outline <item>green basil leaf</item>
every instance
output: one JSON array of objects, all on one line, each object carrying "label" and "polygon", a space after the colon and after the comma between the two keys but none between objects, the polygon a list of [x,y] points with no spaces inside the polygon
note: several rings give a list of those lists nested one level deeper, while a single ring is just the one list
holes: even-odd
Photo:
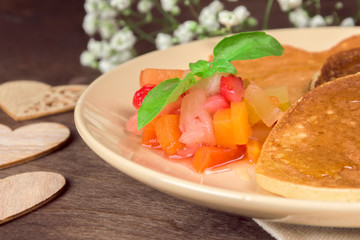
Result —
[{"label": "green basil leaf", "polygon": [[220,72],[221,73],[227,73],[236,74],[237,72],[236,68],[231,64],[228,60],[220,58],[214,58],[212,65],[208,71],[203,74],[203,78],[209,77],[216,73]]},{"label": "green basil leaf", "polygon": [[203,77],[203,74],[208,70],[210,66],[212,64],[204,60],[200,60],[195,63],[190,63],[189,66],[190,69],[193,74],[200,77]]},{"label": "green basil leaf", "polygon": [[241,60],[246,60],[259,58],[272,55],[279,56],[283,54],[284,50],[280,43],[276,39],[269,35],[264,32],[243,32],[223,39],[216,45],[213,51],[214,56],[217,58],[227,59],[228,61]]},{"label": "green basil leaf", "polygon": [[183,79],[177,78],[169,79],[160,83],[149,92],[144,99],[139,109],[138,114],[138,122],[137,129],[139,130],[154,119],[167,105],[171,103],[176,101],[180,95],[181,95],[193,85],[198,81],[193,74],[189,73]]}]

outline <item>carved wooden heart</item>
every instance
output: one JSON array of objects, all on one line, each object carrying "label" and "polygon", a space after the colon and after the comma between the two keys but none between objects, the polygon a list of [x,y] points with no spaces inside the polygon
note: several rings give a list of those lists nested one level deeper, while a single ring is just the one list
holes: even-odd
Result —
[{"label": "carved wooden heart", "polygon": [[67,140],[70,135],[70,130],[65,126],[61,124],[55,123],[41,122],[43,123],[28,124],[13,131],[7,126],[0,124],[0,169],[22,163],[43,155],[55,149]]},{"label": "carved wooden heart", "polygon": [[0,180],[0,224],[4,223],[27,213],[43,205],[51,200],[60,193],[60,190],[65,186],[66,180],[62,175],[50,172],[31,172],[27,173],[24,173],[8,177],[4,179]]},{"label": "carved wooden heart", "polygon": [[11,117],[16,121],[27,120],[66,111],[73,110],[78,99],[87,86],[88,85],[66,85],[53,87],[47,84],[36,81],[18,80],[20,81],[12,81],[4,83],[0,85],[0,107]]}]

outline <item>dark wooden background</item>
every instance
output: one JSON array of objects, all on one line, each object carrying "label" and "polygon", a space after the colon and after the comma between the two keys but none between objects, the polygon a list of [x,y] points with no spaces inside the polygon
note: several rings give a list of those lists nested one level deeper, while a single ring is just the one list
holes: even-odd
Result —
[{"label": "dark wooden background", "polygon": [[[28,171],[51,171],[61,173],[67,180],[67,185],[61,195],[46,205],[24,216],[0,226],[0,239],[161,239],[273,239],[249,218],[224,213],[182,201],[152,189],[132,179],[104,162],[88,148],[79,136],[75,128],[72,112],[47,117],[23,122],[16,122],[0,111],[0,123],[5,124],[14,129],[33,122],[50,121],[62,123],[71,129],[71,137],[69,142],[56,152],[28,163],[6,169],[0,170],[0,178]],[[75,83],[90,83],[101,73],[81,66],[79,62],[79,56],[86,47],[88,38],[84,33],[81,25],[84,16],[83,1],[77,0],[0,0],[0,83],[13,80],[24,79],[36,80],[55,85]],[[281,12],[275,0],[268,28],[281,28],[290,27],[285,14]],[[259,21],[260,29],[266,1],[242,0],[238,4],[245,4]],[[348,2],[347,12],[355,13],[356,0]],[[323,1],[326,11],[337,1]],[[138,46],[141,53],[151,50],[146,46]]]}]

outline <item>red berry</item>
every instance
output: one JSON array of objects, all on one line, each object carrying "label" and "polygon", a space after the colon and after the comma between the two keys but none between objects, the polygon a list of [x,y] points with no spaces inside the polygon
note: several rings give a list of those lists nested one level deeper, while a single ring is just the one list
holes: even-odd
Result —
[{"label": "red berry", "polygon": [[136,108],[140,108],[141,105],[145,97],[148,93],[148,92],[156,86],[152,85],[144,85],[144,86],[139,89],[139,90],[135,92],[133,99],[133,104],[135,107]]},{"label": "red berry", "polygon": [[244,94],[244,86],[243,82],[241,78],[234,75],[230,75],[228,76],[222,76],[220,80],[220,94],[224,97],[230,102],[238,102],[242,101]]}]

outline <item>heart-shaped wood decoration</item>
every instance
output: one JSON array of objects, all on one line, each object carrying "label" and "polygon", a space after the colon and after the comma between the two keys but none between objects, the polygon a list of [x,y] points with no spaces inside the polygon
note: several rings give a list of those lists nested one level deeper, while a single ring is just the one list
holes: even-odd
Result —
[{"label": "heart-shaped wood decoration", "polygon": [[43,205],[51,200],[60,193],[60,190],[65,186],[66,180],[62,175],[50,172],[29,172],[8,177],[4,179],[0,180],[0,225],[27,213]]},{"label": "heart-shaped wood decoration", "polygon": [[8,167],[25,162],[46,154],[58,147],[67,140],[70,135],[70,130],[64,125],[56,123],[45,122],[41,122],[23,126],[12,131],[8,126],[0,124],[0,169]]},{"label": "heart-shaped wood decoration", "polygon": [[36,81],[20,80],[18,81],[12,81],[4,83],[0,85],[0,107],[12,118],[17,121],[33,119],[52,114],[73,110],[78,99],[87,86],[88,85],[66,85],[53,87],[47,84]]}]

